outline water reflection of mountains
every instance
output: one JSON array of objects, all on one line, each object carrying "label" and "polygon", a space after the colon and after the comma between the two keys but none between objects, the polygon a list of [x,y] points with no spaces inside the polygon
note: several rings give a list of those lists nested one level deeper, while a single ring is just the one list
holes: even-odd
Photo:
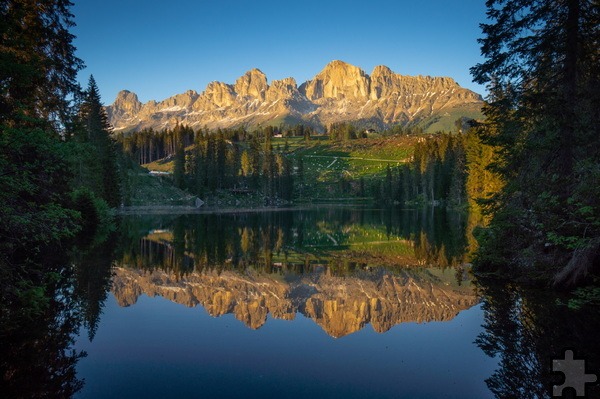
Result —
[{"label": "water reflection of mountains", "polygon": [[[463,267],[466,243],[460,229],[464,227],[461,221],[449,220],[441,213],[437,219],[419,212],[390,212],[338,209],[306,212],[280,212],[234,215],[196,215],[160,221],[159,228],[146,228],[143,220],[125,220],[131,231],[150,232],[142,237],[133,238],[114,270],[113,292],[121,306],[134,304],[140,295],[159,296],[187,306],[202,306],[213,316],[232,314],[250,328],[257,329],[265,323],[269,314],[275,318],[292,320],[298,312],[313,320],[333,337],[341,337],[361,329],[370,323],[376,332],[385,332],[398,323],[410,322],[446,321],[478,302],[471,285],[462,281],[465,275]],[[147,225],[157,226],[155,221]]]}]

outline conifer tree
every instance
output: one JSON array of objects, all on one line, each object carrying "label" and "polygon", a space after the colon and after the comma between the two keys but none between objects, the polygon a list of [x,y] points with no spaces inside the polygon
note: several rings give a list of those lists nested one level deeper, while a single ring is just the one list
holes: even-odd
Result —
[{"label": "conifer tree", "polygon": [[597,47],[600,40],[600,13],[597,0],[487,0],[489,23],[481,25],[485,36],[480,40],[485,61],[471,69],[476,82],[488,85],[488,105],[483,109],[487,118],[482,131],[484,141],[499,148],[498,158],[493,167],[506,182],[503,190],[494,198],[492,232],[480,251],[480,267],[494,267],[494,259],[512,259],[501,267],[536,264],[555,269],[557,265],[566,266],[557,277],[557,282],[574,283],[589,271],[600,248],[600,185],[590,183],[597,180],[600,154],[600,54]]},{"label": "conifer tree", "polygon": [[263,184],[263,191],[266,197],[271,198],[275,197],[275,178],[277,174],[276,171],[277,165],[275,159],[275,155],[272,147],[270,144],[270,140],[267,140],[265,146],[265,152],[263,156],[262,174]]},{"label": "conifer tree", "polygon": [[175,151],[174,157],[173,176],[173,180],[176,187],[183,188],[185,187],[185,149],[181,134],[180,126],[176,126],[174,135]]},{"label": "conifer tree", "polygon": [[219,129],[216,136],[216,141],[215,145],[216,155],[215,159],[216,163],[217,183],[218,188],[220,189],[224,188],[226,183],[227,165],[227,148],[226,143],[222,129]]},{"label": "conifer tree", "polygon": [[61,136],[68,135],[74,113],[69,100],[79,91],[75,76],[82,66],[82,61],[75,56],[73,37],[69,30],[74,24],[69,8],[72,4],[67,0],[30,1],[4,0],[0,6],[0,185],[0,239],[3,247],[10,247],[11,254],[19,247],[26,245],[30,254],[36,247],[34,242],[44,243],[74,234],[77,217],[69,208],[68,200],[70,189],[71,171],[66,161],[67,155]]},{"label": "conifer tree", "polygon": [[243,150],[241,157],[240,173],[247,185],[247,183],[248,179],[252,176],[254,172],[253,167],[250,156],[247,150]]},{"label": "conifer tree", "polygon": [[118,207],[121,201],[120,184],[117,161],[117,146],[115,140],[111,136],[112,129],[108,121],[108,117],[101,101],[99,91],[94,77],[90,76],[87,89],[84,94],[84,99],[80,108],[80,116],[83,127],[83,133],[82,141],[89,144],[92,150],[86,162],[91,163],[90,168],[94,171],[88,177],[89,181],[81,181],[82,185],[91,189],[111,207]]},{"label": "conifer tree", "polygon": [[0,65],[0,123],[9,125],[13,127],[27,125],[47,126],[48,122],[56,130],[70,123],[73,114],[69,98],[79,90],[76,80],[77,73],[83,66],[83,62],[75,56],[75,48],[72,43],[74,36],[69,30],[74,26],[73,17],[69,9],[73,4],[68,0],[3,0],[0,6],[0,48],[2,61]]},{"label": "conifer tree", "polygon": [[205,149],[203,137],[202,133],[199,131],[195,138],[195,145],[192,157],[192,177],[191,190],[197,195],[202,196],[204,195],[205,179],[205,172],[206,168],[205,161]]}]

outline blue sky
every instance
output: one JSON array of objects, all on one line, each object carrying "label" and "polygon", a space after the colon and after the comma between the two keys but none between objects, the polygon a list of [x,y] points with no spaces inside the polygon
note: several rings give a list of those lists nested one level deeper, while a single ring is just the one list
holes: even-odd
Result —
[{"label": "blue sky", "polygon": [[251,68],[260,68],[270,81],[291,76],[300,84],[316,75],[330,60],[339,59],[360,67],[369,74],[375,65],[386,65],[395,72],[406,75],[451,76],[462,86],[484,94],[484,88],[472,82],[468,69],[482,60],[477,39],[482,36],[478,25],[485,20],[485,0],[387,0],[347,1],[193,0],[154,1],[150,0],[73,0],[77,54],[87,65],[78,78],[85,87],[90,73],[96,78],[104,104],[111,104],[119,90],[126,89],[137,93],[142,103],[152,99],[159,101],[189,89],[202,92],[210,81],[233,82]]}]

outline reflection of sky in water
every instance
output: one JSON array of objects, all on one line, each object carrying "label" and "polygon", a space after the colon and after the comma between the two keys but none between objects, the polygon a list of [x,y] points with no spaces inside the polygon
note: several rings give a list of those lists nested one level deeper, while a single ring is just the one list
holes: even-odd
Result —
[{"label": "reflection of sky in water", "polygon": [[473,342],[482,329],[482,312],[479,306],[464,311],[451,321],[419,324],[401,323],[382,335],[367,328],[339,339],[331,338],[314,322],[299,314],[294,321],[271,319],[259,330],[250,330],[230,314],[214,319],[200,307],[188,308],[160,298],[141,296],[135,306],[120,308],[111,294],[108,300],[94,341],[91,345],[83,333],[77,347],[88,351],[88,357],[81,360],[78,369],[79,376],[86,379],[86,385],[78,396],[83,398],[128,397],[162,398],[169,397],[306,397],[375,398],[380,397],[483,398],[491,396],[484,381],[496,368],[496,361],[487,357]]},{"label": "reflection of sky in water", "polygon": [[79,377],[87,380],[79,398],[131,397],[284,398],[484,398],[492,396],[484,382],[498,366],[496,360],[488,358],[473,342],[482,331],[483,313],[474,292],[461,267],[467,242],[464,237],[465,220],[440,212],[388,212],[342,208],[307,211],[169,217],[155,220],[123,219],[124,231],[137,232],[121,242],[121,252],[114,261],[112,293],[108,299],[92,344],[83,331],[76,347],[89,353],[78,365]]}]

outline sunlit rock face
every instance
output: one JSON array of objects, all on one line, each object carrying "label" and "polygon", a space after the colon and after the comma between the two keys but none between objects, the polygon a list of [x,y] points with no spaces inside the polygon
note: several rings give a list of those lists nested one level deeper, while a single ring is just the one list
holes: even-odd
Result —
[{"label": "sunlit rock face", "polygon": [[180,277],[161,270],[147,271],[118,267],[115,271],[112,290],[120,306],[134,305],[140,295],[158,296],[189,307],[200,305],[212,316],[217,317],[226,314],[232,314],[249,328],[258,329],[266,322],[269,314],[274,318],[292,320],[298,312],[311,319],[332,337],[339,338],[357,331],[370,324],[376,332],[385,332],[395,325],[406,322],[450,321],[461,311],[469,308],[477,303],[477,298],[472,288],[455,286],[429,274],[426,270],[418,271],[403,270],[392,273],[381,269],[350,277],[337,277],[321,271],[283,279],[279,276],[249,271],[238,273],[233,271],[192,273]]},{"label": "sunlit rock face", "polygon": [[269,85],[266,75],[258,69],[251,69],[233,83],[211,82],[201,94],[191,90],[160,102],[152,101],[142,104],[134,93],[124,90],[119,93],[113,104],[106,107],[110,122],[117,132],[152,128],[156,129],[171,128],[179,123],[195,127],[220,128],[288,123],[305,123],[319,129],[335,122],[348,122],[368,120],[375,125],[383,127],[395,124],[413,124],[446,118],[458,119],[461,115],[470,116],[477,114],[483,104],[481,96],[460,86],[451,78],[422,76],[405,76],[392,72],[387,66],[376,66],[370,76],[358,67],[337,60],[330,63],[312,79],[298,86],[293,78],[272,81]]},{"label": "sunlit rock face", "polygon": [[198,111],[207,111],[213,109],[219,109],[219,108],[232,106],[235,102],[236,98],[236,94],[232,86],[224,83],[215,81],[210,83],[200,97],[193,105],[193,110]]},{"label": "sunlit rock face", "polygon": [[341,61],[332,61],[319,73],[311,80],[305,83],[300,87],[300,91],[311,101],[317,101],[321,99],[352,100],[364,100],[368,98],[369,94],[370,81],[368,76],[364,71],[357,67]]},{"label": "sunlit rock face", "polygon": [[253,99],[257,99],[264,101],[268,88],[266,75],[261,71],[257,69],[252,69],[242,76],[243,77],[238,78],[234,86],[234,90],[237,94],[239,96],[243,98]]},{"label": "sunlit rock face", "polygon": [[118,94],[113,104],[107,108],[109,115],[109,120],[113,122],[113,127],[115,121],[118,121],[119,125],[124,125],[126,126],[140,124],[140,111],[143,105],[139,100],[136,94],[126,90],[122,90]]}]

